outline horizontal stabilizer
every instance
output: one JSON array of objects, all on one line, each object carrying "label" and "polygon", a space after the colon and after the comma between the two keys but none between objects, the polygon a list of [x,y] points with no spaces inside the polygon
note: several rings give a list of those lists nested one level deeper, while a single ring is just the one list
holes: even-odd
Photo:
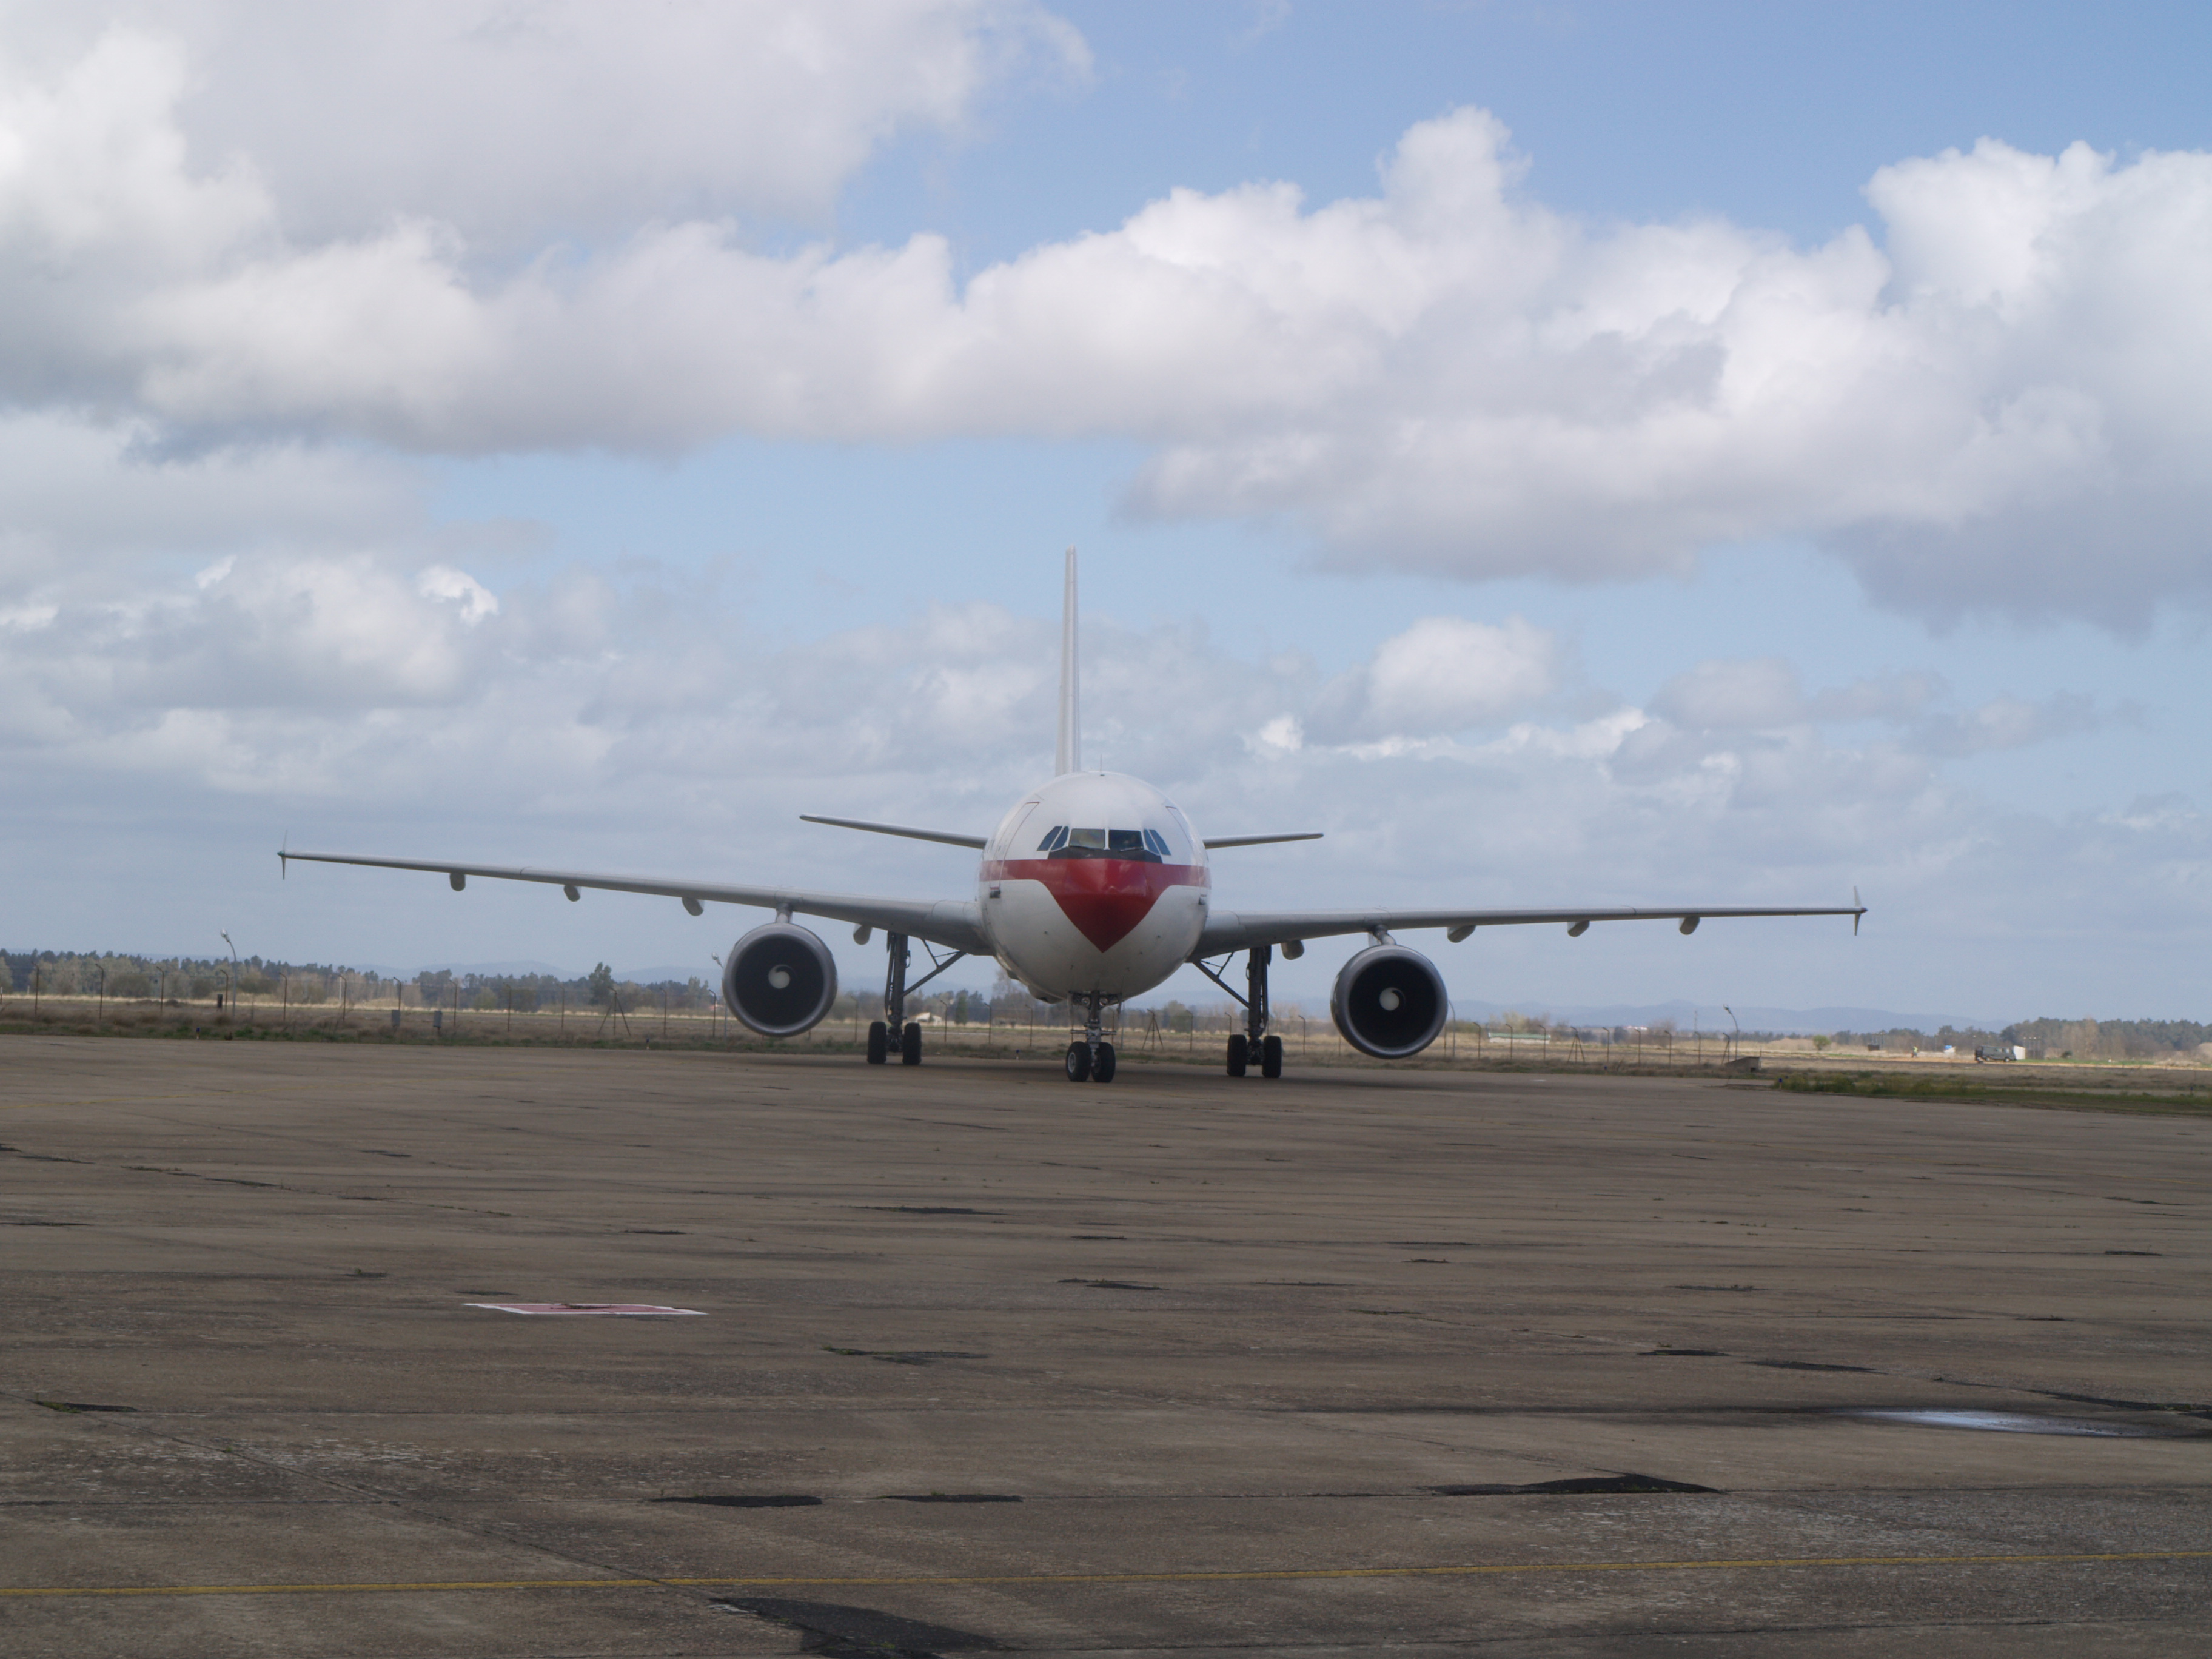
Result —
[{"label": "horizontal stabilizer", "polygon": [[980,850],[987,845],[986,838],[981,836],[866,821],[848,820],[836,817],[801,814],[802,821],[920,840]]}]

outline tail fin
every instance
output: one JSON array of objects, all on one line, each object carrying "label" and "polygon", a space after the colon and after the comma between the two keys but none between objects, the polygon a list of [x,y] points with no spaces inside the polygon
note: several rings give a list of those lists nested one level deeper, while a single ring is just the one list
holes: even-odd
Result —
[{"label": "tail fin", "polygon": [[1078,611],[1077,552],[1071,545],[1065,555],[1064,600],[1059,725],[1055,775],[1063,775],[1079,769],[1079,726]]}]

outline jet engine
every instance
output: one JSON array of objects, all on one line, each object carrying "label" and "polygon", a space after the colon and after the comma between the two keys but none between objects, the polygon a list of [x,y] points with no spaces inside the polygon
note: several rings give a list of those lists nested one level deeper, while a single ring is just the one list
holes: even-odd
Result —
[{"label": "jet engine", "polygon": [[829,1013],[838,994],[835,958],[822,940],[810,930],[786,922],[770,922],[752,930],[733,946],[726,960],[721,994],[726,1006],[750,1028],[767,1036],[793,1036],[811,1029]]},{"label": "jet engine", "polygon": [[1345,964],[1335,981],[1331,998],[1331,1018],[1346,1040],[1360,1051],[1381,1059],[1405,1059],[1423,1051],[1441,1033],[1448,1016],[1449,1000],[1443,981],[1433,963],[1419,953],[1396,945],[1377,945],[1358,953]]}]

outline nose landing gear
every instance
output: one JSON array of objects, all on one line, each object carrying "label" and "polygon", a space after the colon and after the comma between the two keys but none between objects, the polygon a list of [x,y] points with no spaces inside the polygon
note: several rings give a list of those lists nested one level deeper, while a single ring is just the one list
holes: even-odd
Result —
[{"label": "nose landing gear", "polygon": [[1084,1036],[1070,1043],[1065,1060],[1066,1078],[1072,1082],[1095,1081],[1103,1084],[1111,1082],[1118,1066],[1113,1044],[1103,1037],[1102,1012],[1105,1000],[1104,994],[1093,993],[1072,999],[1084,1005],[1087,1014]]}]

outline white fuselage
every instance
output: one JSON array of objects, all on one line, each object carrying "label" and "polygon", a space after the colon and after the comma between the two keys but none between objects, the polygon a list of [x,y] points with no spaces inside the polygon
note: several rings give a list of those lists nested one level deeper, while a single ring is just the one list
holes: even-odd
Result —
[{"label": "white fuselage", "polygon": [[1206,849],[1181,811],[1157,789],[1136,778],[1107,773],[1076,771],[1029,793],[1007,813],[987,843],[979,870],[978,900],[995,957],[1009,975],[1043,1000],[1097,995],[1111,1000],[1138,995],[1164,981],[1188,960],[1203,927],[1211,892]]}]

